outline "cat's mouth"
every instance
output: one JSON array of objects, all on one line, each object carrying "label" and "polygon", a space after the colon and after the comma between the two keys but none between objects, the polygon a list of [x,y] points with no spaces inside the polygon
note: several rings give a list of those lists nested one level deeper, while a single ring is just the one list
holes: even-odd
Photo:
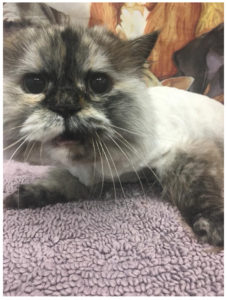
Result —
[{"label": "cat's mouth", "polygon": [[84,137],[81,133],[74,134],[76,133],[66,132],[65,130],[65,132],[53,139],[52,142],[55,146],[75,146],[73,145],[84,143],[85,139],[85,135]]},{"label": "cat's mouth", "polygon": [[98,128],[91,130],[79,130],[74,132],[67,130],[66,130],[61,134],[54,138],[51,142],[54,146],[59,147],[63,146],[66,147],[72,147],[76,145],[82,145],[84,146],[91,143],[91,140],[95,139],[96,135],[97,136],[101,139],[105,137],[105,130],[101,128],[97,129]]}]

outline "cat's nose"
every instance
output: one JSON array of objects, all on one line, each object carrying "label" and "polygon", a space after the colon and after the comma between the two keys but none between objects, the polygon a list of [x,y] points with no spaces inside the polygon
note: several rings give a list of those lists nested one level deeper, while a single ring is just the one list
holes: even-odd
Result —
[{"label": "cat's nose", "polygon": [[53,94],[49,94],[44,100],[42,104],[50,110],[60,115],[64,118],[67,118],[75,114],[81,110],[82,108],[80,98],[81,100],[81,92],[78,90],[70,88],[59,88],[59,90]]},{"label": "cat's nose", "polygon": [[76,103],[74,104],[76,105],[62,104],[58,104],[47,107],[54,112],[60,115],[64,118],[67,118],[75,114],[81,110],[81,106]]}]

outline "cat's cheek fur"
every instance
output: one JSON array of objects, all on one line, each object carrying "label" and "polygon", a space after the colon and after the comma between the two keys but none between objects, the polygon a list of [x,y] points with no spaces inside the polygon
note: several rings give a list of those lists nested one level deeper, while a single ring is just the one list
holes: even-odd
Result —
[{"label": "cat's cheek fur", "polygon": [[27,136],[27,140],[30,141],[36,141],[45,142],[50,140],[61,134],[64,130],[64,122],[63,118],[55,113],[45,109],[36,109],[26,120],[23,124],[22,128],[20,130],[21,135],[23,136]]}]

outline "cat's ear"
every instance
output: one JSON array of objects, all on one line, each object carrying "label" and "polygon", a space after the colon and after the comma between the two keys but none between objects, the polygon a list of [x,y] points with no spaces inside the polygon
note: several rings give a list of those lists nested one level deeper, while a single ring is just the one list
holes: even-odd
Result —
[{"label": "cat's ear", "polygon": [[134,56],[140,59],[142,63],[148,58],[151,52],[154,47],[160,33],[160,31],[155,31],[153,32],[128,41],[128,46],[133,56]]},{"label": "cat's ear", "polygon": [[58,11],[55,9],[43,3],[4,3],[3,10],[4,33],[8,33],[9,34],[23,28],[30,27],[43,26],[51,24],[66,25],[69,21],[69,17],[63,13]]},{"label": "cat's ear", "polygon": [[164,80],[160,83],[164,86],[174,87],[185,90],[188,90],[191,86],[194,81],[194,78],[189,76],[182,76],[178,77],[172,77]]}]

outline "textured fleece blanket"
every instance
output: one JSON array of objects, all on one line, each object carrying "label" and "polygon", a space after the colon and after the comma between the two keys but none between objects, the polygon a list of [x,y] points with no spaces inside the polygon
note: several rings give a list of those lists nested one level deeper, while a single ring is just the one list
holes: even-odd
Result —
[{"label": "textured fleece blanket", "polygon": [[[150,190],[150,186],[146,187],[146,198],[141,196],[140,186],[134,185],[124,185],[126,199],[120,196],[116,199],[108,191],[102,199],[90,199],[73,203],[59,204],[38,209],[12,210],[4,210],[4,295],[17,296],[21,295],[76,296],[80,295],[111,296],[129,295],[172,296],[192,295],[196,296],[223,295],[223,251],[217,251],[206,244],[202,245],[198,243],[190,229],[182,220],[176,208],[155,198]],[[46,167],[30,166],[26,164],[11,162],[4,165],[4,193],[7,194],[15,190],[18,184],[32,181],[36,177],[42,176],[46,171]]]}]

